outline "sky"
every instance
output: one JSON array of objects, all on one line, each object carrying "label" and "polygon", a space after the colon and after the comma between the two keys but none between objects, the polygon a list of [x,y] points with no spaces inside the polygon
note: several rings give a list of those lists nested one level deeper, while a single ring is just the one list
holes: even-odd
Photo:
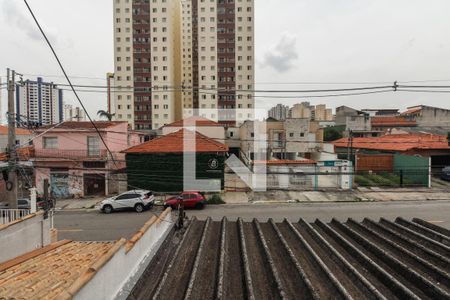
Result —
[{"label": "sky", "polygon": [[[360,86],[368,86],[367,82],[392,85],[394,81],[401,82],[431,80],[420,84],[433,85],[450,85],[450,0],[255,0],[256,44],[256,89],[287,90],[324,89]],[[112,0],[28,0],[52,42],[66,69],[76,84],[106,85],[105,74],[114,70],[113,51],[113,31]],[[66,83],[56,62],[31,18],[22,0],[0,0],[0,74],[3,83],[6,79],[6,67],[12,68],[32,79],[43,74],[44,80],[59,83]],[[450,108],[450,94],[397,92],[359,96],[312,98],[279,99],[275,96],[270,98],[256,98],[256,107],[267,109],[279,103],[290,105],[303,101],[309,101],[313,104],[324,103],[331,107],[345,105],[357,108],[401,108],[421,104]],[[81,98],[93,117],[98,109],[106,109],[106,93],[81,93]],[[70,91],[64,91],[65,103],[76,104],[75,98]],[[2,89],[2,121],[6,107],[6,91]],[[301,97],[305,94],[292,93]]]}]

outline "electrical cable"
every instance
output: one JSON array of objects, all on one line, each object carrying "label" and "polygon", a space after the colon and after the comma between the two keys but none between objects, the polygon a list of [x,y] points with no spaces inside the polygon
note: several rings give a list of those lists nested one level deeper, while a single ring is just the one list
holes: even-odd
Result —
[{"label": "electrical cable", "polygon": [[51,50],[60,67],[74,94],[80,104],[85,112],[86,115],[94,127],[101,139],[106,148],[111,155],[111,159],[113,160],[114,164],[116,164],[114,158],[112,155],[111,151],[104,140],[98,129],[78,95],[72,84],[70,79],[67,74],[61,62],[52,45],[46,35],[28,3],[27,0],[24,0],[24,2],[44,38]]}]

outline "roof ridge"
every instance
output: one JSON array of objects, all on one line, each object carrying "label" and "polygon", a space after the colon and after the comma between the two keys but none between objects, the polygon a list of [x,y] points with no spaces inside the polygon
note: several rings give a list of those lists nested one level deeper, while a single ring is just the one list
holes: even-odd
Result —
[{"label": "roof ridge", "polygon": [[24,254],[9,260],[1,264],[0,265],[0,272],[2,272],[21,263],[34,258],[48,252],[58,248],[69,243],[74,242],[71,240],[63,240],[56,242],[43,247]]}]

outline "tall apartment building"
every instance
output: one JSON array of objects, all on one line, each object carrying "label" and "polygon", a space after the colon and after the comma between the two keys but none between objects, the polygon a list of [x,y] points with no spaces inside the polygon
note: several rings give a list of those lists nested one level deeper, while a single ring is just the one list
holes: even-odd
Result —
[{"label": "tall apartment building", "polygon": [[135,129],[155,129],[192,114],[196,108],[201,116],[220,121],[221,117],[216,109],[251,109],[247,111],[239,111],[233,116],[238,123],[253,118],[254,96],[254,0],[114,0],[115,77],[115,97],[116,119],[127,120]]},{"label": "tall apartment building", "polygon": [[312,120],[319,121],[333,121],[332,109],[326,108],[326,104],[320,104],[315,106],[310,104],[309,102],[301,102],[303,103],[294,104],[290,110],[289,114],[291,118],[308,118]]},{"label": "tall apartment building", "polygon": [[312,107],[309,102],[304,102],[300,103],[294,104],[289,113],[291,119],[292,118],[305,118],[312,119]]},{"label": "tall apartment building", "polygon": [[65,121],[78,121],[78,122],[82,121],[86,121],[86,116],[85,112],[82,108],[78,107],[74,107],[74,106],[69,104],[65,104],[64,106],[64,110],[63,119]]},{"label": "tall apartment building", "polygon": [[277,105],[271,108],[268,113],[268,117],[270,117],[279,121],[282,121],[289,117],[289,106],[280,104],[277,104]]},{"label": "tall apartment building", "polygon": [[43,125],[55,124],[63,121],[63,91],[57,88],[56,84],[44,82],[42,78],[38,76],[37,81],[26,80],[22,85],[16,85],[16,107],[15,107],[17,118],[33,122],[37,122]]}]

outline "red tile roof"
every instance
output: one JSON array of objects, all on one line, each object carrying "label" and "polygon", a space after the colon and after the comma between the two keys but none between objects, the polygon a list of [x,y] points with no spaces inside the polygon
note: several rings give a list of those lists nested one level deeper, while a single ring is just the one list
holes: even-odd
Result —
[{"label": "red tile roof", "polygon": [[[31,135],[32,133],[32,132],[26,129],[20,128],[16,128],[15,131],[16,135]],[[3,125],[0,125],[0,135],[7,135],[8,133],[8,127]]]},{"label": "red tile roof", "polygon": [[[83,121],[79,122],[75,121],[67,121],[58,126],[54,127],[57,124],[43,126],[38,129],[39,130],[45,130],[50,128],[55,127],[55,131],[56,130],[71,130],[86,129],[90,129],[94,130],[94,127],[92,123],[88,121]],[[116,126],[127,122],[123,121],[94,121],[95,124],[98,129],[105,129],[109,127]]]},{"label": "red tile roof", "polygon": [[265,160],[267,161],[261,160],[255,161],[252,163],[257,164],[276,165],[294,165],[292,164],[299,165],[312,165],[316,164],[316,161],[308,159],[304,159],[306,160]]},{"label": "red tile roof", "polygon": [[394,127],[408,127],[417,126],[416,121],[405,119],[407,118],[393,116],[395,117],[389,116],[384,117],[378,116],[371,118],[371,125],[373,126]]},{"label": "red tile roof", "polygon": [[[18,148],[16,152],[19,160],[22,161],[27,161],[32,157],[34,157],[34,148],[31,146],[27,146],[29,147]],[[7,161],[9,156],[8,155],[6,152],[2,152],[4,153],[0,153],[0,161]]]},{"label": "red tile roof", "polygon": [[[450,150],[446,136],[427,134],[393,134],[391,135],[385,135],[380,137],[358,138],[353,138],[353,148],[367,149],[374,150],[397,151],[422,150]],[[335,147],[344,148],[348,147],[348,138],[343,138],[331,143],[335,145]]]},{"label": "red tile roof", "polygon": [[123,151],[123,153],[184,153],[184,139],[191,140],[193,139],[193,134],[195,134],[195,152],[200,153],[228,152],[228,146],[218,142],[200,133],[184,129],[181,129],[173,133],[163,136],[157,138],[142,144],[135,146]]},{"label": "red tile roof", "polygon": [[414,113],[415,113],[422,110],[422,106],[417,106],[413,107],[409,107],[405,112],[401,113],[401,115],[408,115]]},{"label": "red tile roof", "polygon": [[224,125],[218,123],[208,119],[201,117],[197,116],[193,116],[182,120],[179,120],[170,124],[163,126],[166,127],[180,127],[191,126],[195,125],[197,127],[223,127]]}]

